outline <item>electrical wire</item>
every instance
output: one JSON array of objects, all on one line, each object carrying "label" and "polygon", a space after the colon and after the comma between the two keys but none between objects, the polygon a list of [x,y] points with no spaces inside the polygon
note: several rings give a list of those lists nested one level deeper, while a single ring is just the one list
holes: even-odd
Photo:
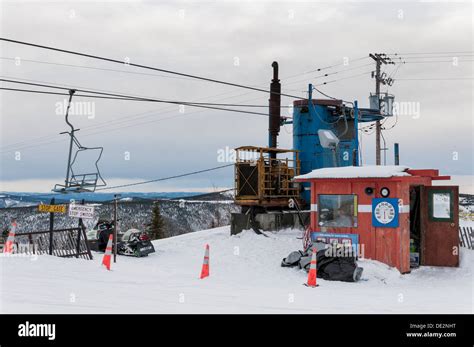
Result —
[{"label": "electrical wire", "polygon": [[[83,135],[81,136],[84,137],[103,134],[123,129],[130,129],[131,127],[149,124],[167,120],[174,119],[186,116],[193,115],[204,112],[204,110],[194,111],[162,118],[149,120],[144,122],[130,124],[130,121],[134,121],[139,118],[144,118],[158,115],[162,115],[168,113],[175,112],[175,109],[169,111],[157,113],[154,111],[143,112],[133,116],[132,117],[128,116],[122,117],[114,122],[103,122],[98,125],[93,125],[81,128],[81,130],[95,130],[102,127],[108,127],[104,130],[101,130]],[[17,147],[13,149],[7,149],[0,153],[3,154],[11,152],[34,147],[34,149],[38,148],[45,145],[53,144],[63,142],[63,140],[48,141],[46,142],[43,141],[38,144],[21,145],[23,147]],[[114,129],[109,126],[120,125]],[[17,145],[19,144],[10,144],[10,146]],[[45,137],[49,138],[55,134]],[[22,141],[25,142],[31,143],[31,141]],[[121,122],[124,126],[120,126]],[[150,113],[149,116],[145,114]]]},{"label": "electrical wire", "polygon": [[[395,62],[395,64],[419,64],[436,63],[453,63],[453,60],[436,60],[430,61],[432,60],[428,60],[426,61],[411,61]],[[463,62],[473,62],[474,60],[468,60],[462,59],[464,60],[457,60],[458,63]]]},{"label": "electrical wire", "polygon": [[428,55],[451,54],[457,54],[474,53],[474,51],[459,51],[455,52],[451,51],[452,52],[417,52],[401,53],[395,52],[397,53],[390,53],[385,55],[393,55],[397,56],[402,55]]},{"label": "electrical wire", "polygon": [[[266,108],[270,106],[262,105],[233,104],[219,103],[213,103],[191,102],[184,102],[175,101],[177,102],[165,101],[161,101],[146,98],[128,97],[120,97],[104,96],[81,94],[74,94],[75,97],[94,98],[106,99],[115,100],[140,101],[149,102],[160,102],[178,104],[182,104],[192,106],[202,105],[213,106],[241,107]],[[0,87],[0,90],[4,90],[26,92],[43,94],[58,95],[68,96],[68,93],[64,93],[45,91],[34,90],[28,89],[24,89],[8,88]],[[291,106],[281,106],[281,108],[288,108]],[[263,115],[263,113],[258,113]]]},{"label": "electrical wire", "polygon": [[[18,142],[16,143],[2,146],[2,154],[23,149],[33,147],[31,146],[25,146],[18,148],[18,145],[22,145],[22,142]],[[60,95],[69,95],[60,93],[32,90],[25,90],[10,88],[0,88],[0,89],[26,92],[35,93],[47,94]],[[76,94],[76,96],[96,98],[116,99],[121,100],[130,100],[135,101],[135,98],[123,98],[103,96],[88,95]],[[44,87],[67,90],[68,88],[41,84],[40,86]],[[14,83],[26,84],[31,85],[40,85],[36,83],[17,82],[19,81],[6,80],[6,81]],[[241,113],[255,114],[262,115],[268,115],[266,114],[253,112],[243,111]],[[44,145],[52,143],[57,143],[62,141],[53,141],[51,142],[41,143],[41,145]],[[13,146],[17,146],[15,149],[5,150],[5,147],[11,147]],[[36,138],[35,140],[41,140],[45,138],[49,138],[50,136]],[[108,130],[111,131],[118,130],[124,128],[123,126],[119,128],[113,129]],[[103,125],[108,127],[111,125],[110,121]],[[143,122],[135,125],[147,124],[152,122]],[[123,123],[129,121],[129,119],[126,119],[121,122]],[[176,116],[165,118],[166,119],[176,118]],[[226,110],[231,111],[233,110],[227,109],[223,109]],[[104,94],[111,94],[109,93],[101,93]],[[85,90],[86,93],[90,91]],[[283,106],[286,107],[292,107],[290,106]],[[147,101],[153,101],[152,99]],[[225,105],[231,105],[230,103]],[[284,118],[290,118],[289,116]],[[98,132],[97,134],[102,132]]]},{"label": "electrical wire", "polygon": [[236,83],[230,82],[199,76],[166,69],[128,62],[125,62],[120,60],[89,54],[47,46],[21,41],[4,38],[0,38],[0,41],[2,41],[38,48],[74,55],[95,59],[119,64],[129,66],[156,71],[179,76],[191,78],[214,83],[240,88],[263,92],[266,93],[275,94],[292,98],[300,99],[300,97],[288,94],[276,93],[269,90],[244,85]]},{"label": "electrical wire", "polygon": [[366,64],[350,68],[337,71],[328,73],[322,75],[314,76],[313,79],[324,77],[326,77],[332,75],[343,73],[349,71],[355,70],[360,68],[369,66],[373,65],[373,63],[370,63]]},{"label": "electrical wire", "polygon": [[434,59],[449,58],[470,57],[474,56],[474,54],[464,54],[460,55],[455,55],[457,56],[449,55],[429,56],[397,56],[393,58],[400,58],[404,60],[409,60],[428,59]]},{"label": "electrical wire", "polygon": [[[64,64],[31,60],[22,59],[21,61],[24,61],[40,63],[55,65],[64,66],[78,67],[83,68],[89,68],[98,70],[111,71],[139,74],[155,76],[179,78],[179,77],[143,73],[119,70],[98,68],[80,65]],[[3,146],[3,148],[16,145],[21,144],[28,141],[23,141]],[[352,68],[341,70],[341,72],[349,70],[354,70],[363,66],[358,66]],[[45,136],[34,139],[36,141],[51,137],[49,136]],[[263,105],[246,105],[244,106],[263,107],[268,107]],[[331,65],[320,69],[325,69],[329,68],[333,66],[339,66],[342,64]],[[301,75],[305,74],[307,73],[302,73],[287,77],[285,78],[290,78]],[[249,93],[245,93],[230,97],[232,98],[244,95],[251,94]],[[350,61],[355,61],[367,58],[366,56],[361,58],[352,60]],[[223,104],[226,106],[236,106],[238,105],[232,104]],[[85,128],[95,127],[94,128],[103,126],[102,124],[98,126],[90,126]],[[15,60],[15,58],[10,58],[2,57],[9,60]],[[119,120],[120,123],[126,122],[129,120],[127,119],[121,121]],[[228,94],[231,92],[226,92],[216,96]],[[293,106],[282,106],[282,108],[289,108]],[[149,122],[144,122],[137,125],[151,123]],[[151,115],[146,115],[139,118],[148,117]],[[176,118],[174,117],[169,117],[164,119]],[[108,122],[104,125],[110,125],[110,122]],[[116,129],[111,129],[114,130],[122,129],[120,128]],[[210,103],[202,103],[205,104],[212,104]],[[154,122],[155,120],[151,121]]]},{"label": "electrical wire", "polygon": [[[248,111],[236,109],[231,109],[220,107],[212,106],[201,104],[197,104],[190,102],[182,101],[175,101],[158,99],[150,98],[142,98],[130,96],[122,94],[99,92],[91,90],[83,89],[74,89],[79,92],[85,93],[96,94],[115,97],[114,99],[121,98],[118,100],[138,101],[142,101],[162,103],[172,104],[179,105],[185,105],[195,107],[218,110],[234,112],[257,115],[268,116],[268,114],[259,112]],[[72,89],[68,87],[59,87],[52,85],[19,81],[6,79],[0,79],[0,81],[19,84],[42,87],[56,89],[67,90]],[[93,96],[77,95],[83,97],[95,97]],[[32,92],[38,92],[37,90]]]},{"label": "electrical wire", "polygon": [[362,76],[367,75],[367,74],[372,72],[372,70],[371,70],[363,73],[349,76],[333,80],[332,80],[317,84],[314,86],[321,86],[326,85],[332,83],[339,82],[337,81],[345,80]]},{"label": "electrical wire", "polygon": [[[21,59],[21,62],[29,62],[61,66],[82,68],[106,71],[120,72],[141,75],[145,75],[163,77],[170,78],[191,80],[191,79],[172,76],[161,75],[144,73],[130,71],[111,69],[93,67],[81,65],[65,64],[50,62],[34,60],[26,59]],[[229,91],[221,93],[209,97],[215,97],[233,93],[233,91]],[[230,97],[231,98],[237,97],[250,94],[251,92],[240,94]],[[5,57],[0,57],[0,59],[11,60],[16,60],[15,58]],[[293,77],[302,75],[307,73],[300,73],[293,76]],[[292,78],[292,76],[288,77],[284,77],[281,79],[287,79]],[[256,86],[264,86],[267,84],[260,84]],[[289,89],[283,88],[285,91]],[[293,82],[288,85],[295,83]],[[267,106],[261,106],[264,107],[269,107]],[[286,106],[281,106],[284,107]]]},{"label": "electrical wire", "polygon": [[[97,125],[93,125],[84,127],[83,129],[90,128],[96,128],[106,126],[114,125],[117,123],[122,123],[132,121],[139,118],[144,118],[157,115],[156,112],[162,110],[171,110],[165,112],[157,113],[160,115],[166,113],[174,112],[176,109],[168,107],[163,109],[151,111],[144,112],[130,116],[126,116],[118,119],[114,121],[104,122]],[[247,92],[245,93],[241,93],[236,95],[232,95],[224,98],[220,98],[217,100],[225,100],[230,99],[251,94],[253,92]],[[201,100],[205,99],[209,97],[219,97],[225,95],[232,94],[235,92],[229,91],[221,93],[212,95],[212,96],[203,97],[196,100]],[[2,148],[15,145],[21,144],[25,142],[32,142],[29,140],[27,141],[22,141],[2,146]],[[44,81],[40,81],[27,79],[16,78],[20,80],[32,82],[45,83]],[[56,134],[51,134],[53,135],[34,138],[33,142],[44,138],[48,138]],[[243,101],[244,102],[253,101],[261,98],[257,97],[259,98],[255,98]],[[99,89],[93,89],[96,90],[109,92],[111,91]],[[64,84],[66,86],[73,88],[73,86]],[[153,113],[150,115],[146,115],[146,113]],[[146,124],[151,122],[141,123],[142,124]],[[189,114],[193,114],[196,112],[191,112]],[[170,117],[165,119],[170,119]]]},{"label": "electrical wire", "polygon": [[457,77],[451,78],[447,77],[449,78],[398,78],[394,80],[399,81],[431,81],[440,80],[444,81],[451,80],[473,80],[474,78],[474,77]]},{"label": "electrical wire", "polygon": [[112,189],[128,187],[146,184],[163,181],[178,178],[184,177],[188,176],[202,173],[216,170],[221,169],[227,167],[234,166],[234,163],[230,163],[232,164],[228,164],[211,168],[191,172],[167,177],[150,180],[132,183],[126,184],[107,187],[95,189],[98,191],[101,190],[108,190]]},{"label": "electrical wire", "polygon": [[[85,135],[86,136],[105,133],[106,132],[118,130],[132,126],[136,126],[158,122],[162,120],[167,120],[189,115],[193,115],[204,111],[200,111],[188,112],[185,114],[152,120],[147,122],[143,122],[134,124],[130,124],[138,119],[152,117],[150,116],[162,115],[168,113],[175,112],[175,108],[168,108],[144,112],[132,115],[128,115],[112,121],[108,121],[80,128],[83,130],[95,129],[103,127],[107,127],[107,130]],[[55,136],[55,134],[36,138],[32,140],[22,141],[2,146],[2,148],[21,145],[24,146],[13,150],[4,150],[2,154],[26,148],[37,147],[54,143],[58,143],[63,141],[48,141],[46,144],[43,139]],[[224,100],[250,94],[252,92],[248,92],[237,95],[219,99]],[[26,142],[30,143],[34,143],[39,140],[43,140],[43,142],[38,145],[29,145],[25,146],[22,144]],[[130,123],[124,127],[115,128],[110,130],[110,126],[121,124]],[[220,96],[228,94],[230,92],[224,92],[213,96]],[[260,98],[255,98],[243,101],[244,102],[253,101]],[[165,111],[161,112],[157,113],[157,111]],[[26,81],[32,81],[31,79]]]},{"label": "electrical wire", "polygon": [[[358,69],[369,66],[370,66],[374,63],[370,63],[366,64],[353,67],[346,69],[338,70],[319,75],[310,78],[314,79],[323,78],[337,74],[342,74],[348,71],[352,71]],[[305,79],[294,81],[290,83],[289,83],[285,85],[289,85],[302,82],[307,80],[306,77]]]},{"label": "electrical wire", "polygon": [[[104,130],[101,130],[86,134],[81,136],[84,137],[98,135],[115,131],[123,129],[129,129],[133,127],[155,123],[167,120],[176,119],[182,117],[193,115],[204,112],[204,110],[199,110],[201,111],[190,112],[183,114],[175,115],[167,117],[156,119],[152,119],[144,122],[120,125],[120,124],[111,124],[120,126],[112,128],[108,124],[104,124],[99,126],[91,126],[81,129],[82,130],[89,128],[91,131],[96,130],[101,127],[108,127]],[[40,143],[31,144],[31,141],[23,141],[23,143],[27,142],[29,144],[20,144],[11,144],[10,146],[17,146],[9,149],[3,149],[0,154],[4,154],[17,151],[31,148],[36,149],[42,146],[64,142],[64,140],[59,140],[47,141],[40,139]],[[126,120],[124,120],[120,123],[126,123]],[[44,138],[51,138],[51,136],[48,136]],[[167,114],[174,111],[168,111]],[[153,116],[156,114],[152,114],[148,116]]]},{"label": "electrical wire", "polygon": [[[102,68],[83,65],[68,64],[52,62],[38,60],[26,59],[21,58],[19,62],[29,62],[39,64],[51,65],[58,66],[78,68],[94,70],[103,71],[117,72],[121,73],[139,75],[151,76],[165,78],[176,79],[187,80],[192,81],[193,79],[175,76],[171,76],[159,74],[146,73],[133,71],[120,70],[116,69]],[[16,58],[8,57],[0,57],[0,59],[5,60],[16,61]]]},{"label": "electrical wire", "polygon": [[[344,65],[342,66],[347,66],[343,64],[345,63],[341,63],[337,64],[330,65],[323,67],[308,71],[307,73],[319,72],[320,71],[328,69],[339,66]],[[363,56],[358,58],[350,60],[348,60],[353,62],[363,60],[369,58],[369,56]]]},{"label": "electrical wire", "polygon": [[[193,79],[181,77],[156,74],[122,70],[95,67],[84,65],[67,64],[29,59],[21,59],[20,62],[27,62],[59,66],[68,67],[88,69],[102,71],[106,71],[123,73],[130,74],[150,76],[166,78],[180,79],[189,80],[193,80]],[[323,77],[348,71],[357,69],[362,67],[371,65],[373,63],[369,63],[364,65],[338,71],[327,73],[323,75],[314,77],[316,78]],[[290,79],[314,72],[314,70],[280,78],[282,80],[286,80]],[[16,58],[10,57],[0,57],[0,59],[14,61],[16,61]],[[285,84],[288,85],[298,83],[305,80],[299,80]],[[339,66],[342,64],[337,64],[331,66]],[[267,84],[260,84],[257,86],[263,86]],[[296,91],[289,89],[285,89],[291,91]],[[356,59],[352,61],[360,60],[361,59]],[[367,57],[363,57],[364,59]],[[320,69],[323,70],[324,68]]]},{"label": "electrical wire", "polygon": [[[398,114],[395,114],[395,120],[394,124],[390,127],[389,128],[381,127],[382,128],[380,129],[385,131],[393,129],[397,124],[398,122]],[[388,119],[387,117],[386,119]]]}]

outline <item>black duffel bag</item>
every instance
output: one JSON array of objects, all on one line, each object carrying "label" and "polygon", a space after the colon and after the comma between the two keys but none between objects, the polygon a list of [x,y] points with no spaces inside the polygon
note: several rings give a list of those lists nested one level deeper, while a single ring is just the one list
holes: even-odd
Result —
[{"label": "black duffel bag", "polygon": [[292,252],[289,256],[283,259],[281,265],[283,267],[288,267],[297,266],[306,270],[309,271],[310,263],[312,255],[312,249],[315,247],[317,251],[317,277],[327,280],[336,281],[355,282],[359,280],[363,272],[363,268],[357,266],[356,259],[354,256],[342,256],[336,252],[331,252],[331,246],[320,242],[310,245],[305,252],[299,251]]}]

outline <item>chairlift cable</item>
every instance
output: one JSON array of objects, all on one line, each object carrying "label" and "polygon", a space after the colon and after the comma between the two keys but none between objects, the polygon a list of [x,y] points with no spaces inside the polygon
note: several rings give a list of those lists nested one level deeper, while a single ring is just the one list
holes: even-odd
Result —
[{"label": "chairlift cable", "polygon": [[191,172],[167,177],[150,180],[132,183],[126,184],[107,187],[96,189],[99,190],[107,190],[127,187],[140,185],[157,182],[184,177],[197,174],[216,170],[221,169],[227,167],[234,166],[234,163],[230,163],[232,164],[228,164],[211,168]]}]

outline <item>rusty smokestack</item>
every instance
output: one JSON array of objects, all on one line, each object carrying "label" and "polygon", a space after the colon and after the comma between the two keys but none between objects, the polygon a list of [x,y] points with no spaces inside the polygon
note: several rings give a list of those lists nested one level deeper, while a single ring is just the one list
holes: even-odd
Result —
[{"label": "rusty smokestack", "polygon": [[[269,148],[277,148],[277,139],[280,129],[280,123],[281,101],[281,86],[280,81],[278,77],[278,64],[275,60],[272,64],[273,70],[273,78],[271,82],[270,88],[269,111]],[[272,153],[272,158],[276,157],[276,153]]]}]

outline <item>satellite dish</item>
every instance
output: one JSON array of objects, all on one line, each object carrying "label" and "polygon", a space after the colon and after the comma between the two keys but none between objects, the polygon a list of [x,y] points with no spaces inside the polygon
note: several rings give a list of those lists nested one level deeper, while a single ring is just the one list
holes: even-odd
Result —
[{"label": "satellite dish", "polygon": [[330,130],[325,129],[322,129],[318,130],[318,136],[320,140],[320,143],[323,148],[335,149],[338,145],[339,141],[338,137]]}]

